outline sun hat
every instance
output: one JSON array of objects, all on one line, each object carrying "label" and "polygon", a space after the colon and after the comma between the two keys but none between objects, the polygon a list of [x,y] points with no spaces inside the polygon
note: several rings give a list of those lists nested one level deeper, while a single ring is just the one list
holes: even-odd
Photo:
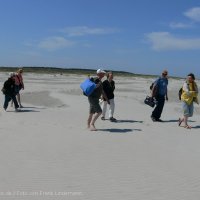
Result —
[{"label": "sun hat", "polygon": [[104,73],[102,74],[106,74],[106,72],[102,69],[98,69],[97,72],[97,74]]},{"label": "sun hat", "polygon": [[14,72],[10,72],[9,75],[10,78],[14,76],[16,74]]}]

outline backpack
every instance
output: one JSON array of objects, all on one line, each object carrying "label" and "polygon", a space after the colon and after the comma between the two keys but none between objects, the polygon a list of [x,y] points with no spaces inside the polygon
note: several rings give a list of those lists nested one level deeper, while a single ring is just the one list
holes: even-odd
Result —
[{"label": "backpack", "polygon": [[159,77],[159,78],[154,81],[154,83],[153,81],[151,85],[150,86],[150,90],[151,90],[153,94],[152,94],[155,98],[158,94],[158,88],[159,90],[158,85],[155,87],[154,86],[154,90],[152,91],[154,84],[156,81],[157,80],[158,80],[158,83],[160,81],[161,77]]},{"label": "backpack", "polygon": [[152,90],[155,82],[156,82],[156,80],[160,81],[161,77],[158,77],[157,79],[152,82],[149,88],[151,89],[149,90]]},{"label": "backpack", "polygon": [[153,89],[154,81],[150,86],[150,90],[152,90]]},{"label": "backpack", "polygon": [[83,81],[80,85],[80,87],[82,90],[84,95],[87,96],[91,95],[94,90],[95,90],[96,86],[96,84],[89,78],[87,78],[87,79]]},{"label": "backpack", "polygon": [[179,100],[181,100],[181,96],[183,92],[183,88],[181,87],[179,90],[178,94]]}]

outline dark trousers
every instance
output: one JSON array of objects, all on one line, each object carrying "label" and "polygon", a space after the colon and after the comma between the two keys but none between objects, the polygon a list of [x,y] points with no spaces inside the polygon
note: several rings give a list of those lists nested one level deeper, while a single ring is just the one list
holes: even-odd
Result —
[{"label": "dark trousers", "polygon": [[163,109],[165,101],[165,96],[160,96],[159,94],[156,98],[157,102],[156,106],[152,113],[151,117],[156,118],[154,119],[159,119],[161,116]]},{"label": "dark trousers", "polygon": [[12,99],[15,107],[16,108],[14,109],[19,108],[18,101],[17,103],[16,96],[15,95],[9,96],[10,95],[5,95],[4,108],[6,110],[8,106],[8,104]]}]

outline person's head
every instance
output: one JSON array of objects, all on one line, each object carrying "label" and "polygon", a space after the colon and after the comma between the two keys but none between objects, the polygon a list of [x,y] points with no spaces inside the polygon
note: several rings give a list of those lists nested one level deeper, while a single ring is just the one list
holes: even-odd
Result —
[{"label": "person's head", "polygon": [[191,73],[187,75],[187,79],[190,83],[194,82],[195,78],[194,74],[192,73]]},{"label": "person's head", "polygon": [[163,77],[167,78],[168,75],[168,71],[167,70],[163,70],[162,74],[162,78]]},{"label": "person's head", "polygon": [[9,74],[9,78],[11,78],[11,79],[15,77],[15,73],[14,72],[10,72]]},{"label": "person's head", "polygon": [[18,69],[17,73],[18,73],[22,74],[23,73],[23,69],[21,68],[19,69]]},{"label": "person's head", "polygon": [[97,73],[98,78],[101,79],[105,76],[106,72],[102,69],[98,69],[96,73]]},{"label": "person's head", "polygon": [[113,74],[110,70],[110,72],[107,72],[107,79],[112,80],[113,78]]}]

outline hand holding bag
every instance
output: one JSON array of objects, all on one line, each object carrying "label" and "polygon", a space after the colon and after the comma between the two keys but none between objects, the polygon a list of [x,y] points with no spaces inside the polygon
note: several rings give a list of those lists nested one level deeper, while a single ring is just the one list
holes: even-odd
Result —
[{"label": "hand holding bag", "polygon": [[147,96],[146,97],[144,101],[144,103],[148,105],[153,108],[155,106],[155,102],[153,97]]}]

